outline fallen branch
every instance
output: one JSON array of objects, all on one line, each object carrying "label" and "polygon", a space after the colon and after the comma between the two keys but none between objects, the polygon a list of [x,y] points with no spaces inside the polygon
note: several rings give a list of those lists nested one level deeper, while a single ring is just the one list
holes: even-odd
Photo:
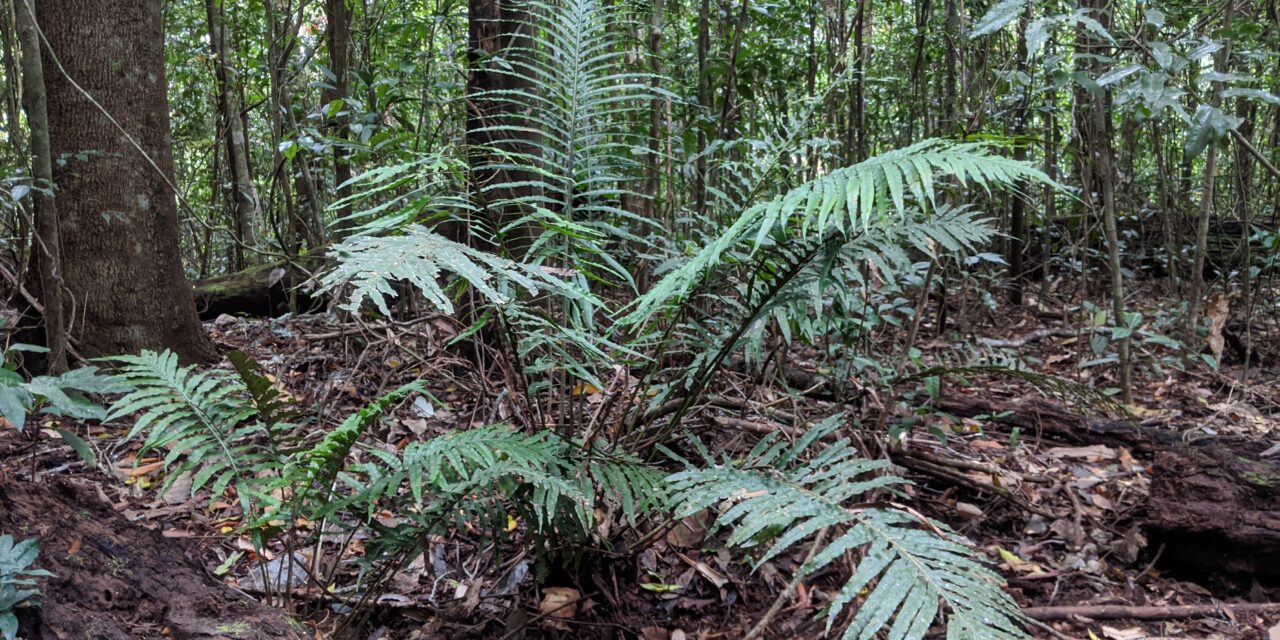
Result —
[{"label": "fallen branch", "polygon": [[1041,507],[1032,504],[1019,495],[1005,488],[989,483],[979,481],[961,473],[927,461],[919,458],[913,458],[906,456],[895,456],[893,462],[905,468],[932,476],[936,478],[969,488],[974,491],[994,494],[1007,500],[1023,510],[1048,518],[1057,518],[1056,514]]},{"label": "fallen branch", "polygon": [[1096,620],[1109,619],[1158,620],[1227,614],[1258,613],[1280,613],[1280,603],[1216,603],[1212,604],[1154,606],[1100,605],[1030,607],[1022,610],[1029,618],[1041,621],[1059,621],[1077,618],[1087,618]]},{"label": "fallen branch", "polygon": [[1047,328],[1036,330],[1014,339],[1004,339],[978,338],[977,341],[983,346],[995,348],[1022,348],[1029,344],[1051,337],[1072,337],[1082,334],[1110,332],[1108,327],[1093,327],[1081,329],[1069,327],[1059,327],[1057,328]]},{"label": "fallen branch", "polygon": [[903,448],[892,453],[896,455],[919,459],[943,467],[948,467],[968,471],[974,471],[995,476],[1001,476],[1008,475],[1015,476],[1026,482],[1048,485],[1053,484],[1053,480],[1043,475],[1033,474],[1027,474],[1003,468],[995,464],[954,457],[947,457],[935,454],[920,447],[914,448]]}]

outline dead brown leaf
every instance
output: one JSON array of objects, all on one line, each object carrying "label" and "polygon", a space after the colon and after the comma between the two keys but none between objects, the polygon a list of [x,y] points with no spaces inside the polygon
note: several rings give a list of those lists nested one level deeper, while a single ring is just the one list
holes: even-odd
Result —
[{"label": "dead brown leaf", "polygon": [[577,604],[580,599],[580,594],[578,590],[567,587],[545,587],[543,591],[543,598],[539,605],[539,610],[547,617],[545,622],[549,627],[559,630],[569,630],[569,626],[562,621],[571,618],[577,613]]}]

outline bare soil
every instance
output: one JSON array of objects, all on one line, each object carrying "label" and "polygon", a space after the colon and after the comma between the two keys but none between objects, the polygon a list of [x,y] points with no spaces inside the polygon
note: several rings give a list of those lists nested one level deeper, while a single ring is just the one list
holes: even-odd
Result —
[{"label": "bare soil", "polygon": [[45,483],[31,483],[11,477],[0,481],[0,529],[19,538],[37,536],[41,547],[39,566],[56,576],[40,581],[43,594],[41,608],[20,610],[21,636],[29,640],[92,638],[98,640],[174,639],[178,640],[251,639],[289,639],[306,637],[280,611],[253,603],[208,575],[201,562],[199,549],[188,548],[188,541],[163,538],[160,534],[127,521],[97,495],[88,483],[67,478]]}]

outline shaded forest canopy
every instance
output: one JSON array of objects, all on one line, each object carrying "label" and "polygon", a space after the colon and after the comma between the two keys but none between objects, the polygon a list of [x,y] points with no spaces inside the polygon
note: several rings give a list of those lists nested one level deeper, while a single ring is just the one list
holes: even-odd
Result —
[{"label": "shaded forest canopy", "polygon": [[3,364],[0,370],[0,640],[75,637],[644,638],[1092,638],[1280,636],[1280,467],[1280,309],[1280,8],[1274,0],[885,0],[0,0],[0,167],[10,198],[0,198]]}]

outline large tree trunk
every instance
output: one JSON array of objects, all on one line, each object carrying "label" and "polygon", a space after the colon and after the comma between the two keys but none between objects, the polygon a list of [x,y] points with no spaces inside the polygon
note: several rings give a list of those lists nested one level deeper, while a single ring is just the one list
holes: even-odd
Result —
[{"label": "large tree trunk", "polygon": [[69,294],[68,317],[82,354],[90,356],[135,352],[143,348],[167,347],[192,360],[212,359],[214,351],[198,322],[190,286],[184,278],[179,250],[160,0],[42,0],[37,3],[37,19],[44,29],[51,49],[64,70],[47,73],[51,154],[68,160],[55,174],[58,190],[64,281]]}]

